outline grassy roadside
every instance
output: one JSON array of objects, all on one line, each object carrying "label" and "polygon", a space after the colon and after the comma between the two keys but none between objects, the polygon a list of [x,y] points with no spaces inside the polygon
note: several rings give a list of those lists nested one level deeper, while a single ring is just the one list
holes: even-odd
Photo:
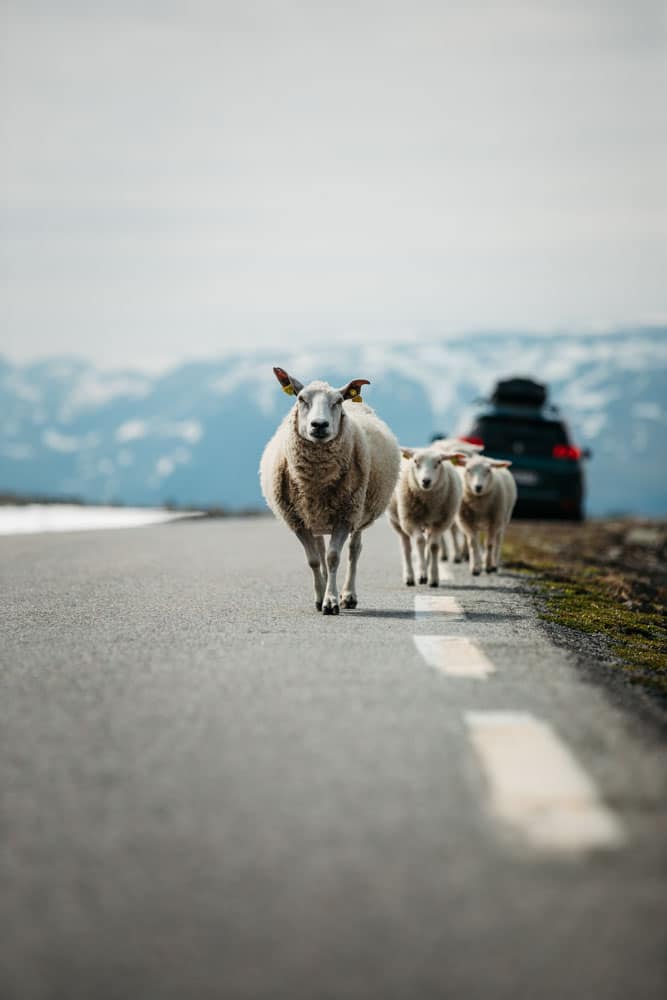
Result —
[{"label": "grassy roadside", "polygon": [[507,568],[532,575],[544,598],[543,619],[583,632],[605,637],[614,656],[618,658],[618,668],[630,681],[667,696],[667,522],[620,519],[592,521],[581,524],[554,522],[514,522],[508,530],[504,550],[504,563]]}]

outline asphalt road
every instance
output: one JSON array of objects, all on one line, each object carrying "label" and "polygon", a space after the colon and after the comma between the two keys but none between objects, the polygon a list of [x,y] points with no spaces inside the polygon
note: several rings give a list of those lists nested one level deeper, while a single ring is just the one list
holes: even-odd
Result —
[{"label": "asphalt road", "polygon": [[[490,998],[497,1000],[646,1000],[665,996],[665,756],[655,733],[548,640],[523,582],[508,575],[473,580],[462,567],[436,593],[458,600],[461,614],[437,610],[415,616],[415,596],[436,592],[401,586],[398,542],[384,523],[368,531],[359,574],[360,610],[325,619],[312,609],[310,576],[298,544],[284,527],[264,520],[181,522],[132,530],[0,538],[0,788],[2,795],[2,864],[0,890],[0,994],[4,1000],[158,1000],[213,998],[255,1000]],[[580,766],[621,835],[617,843],[579,849],[543,850],[497,812],[490,779],[472,739],[470,719],[498,718],[497,713],[518,713],[545,723]],[[496,672],[485,676],[451,676],[426,662],[414,635],[472,638]],[[513,769],[549,783],[550,768],[514,744]]]}]

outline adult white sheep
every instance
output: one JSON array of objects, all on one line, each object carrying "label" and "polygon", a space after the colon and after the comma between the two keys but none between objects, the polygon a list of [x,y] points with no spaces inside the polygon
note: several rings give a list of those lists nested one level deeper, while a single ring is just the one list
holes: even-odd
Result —
[{"label": "adult white sheep", "polygon": [[[280,368],[273,368],[275,375],[285,392],[296,397],[296,403],[265,448],[260,465],[260,476],[262,491],[270,509],[290,527],[302,544],[313,573],[316,607],[326,615],[339,614],[340,606],[350,609],[357,607],[356,572],[362,545],[361,533],[386,510],[398,476],[400,457],[398,442],[390,430],[361,399],[360,387],[371,383],[366,379],[355,379],[337,390],[324,381],[314,381],[306,386]],[[337,585],[337,573],[341,551],[350,536],[348,571],[340,600]],[[324,535],[331,535],[325,556]]]},{"label": "adult white sheep", "polygon": [[463,474],[463,494],[457,520],[467,539],[472,575],[480,575],[482,567],[481,533],[485,532],[486,553],[485,568],[488,573],[497,572],[504,534],[513,512],[517,497],[516,483],[508,469],[512,462],[496,460],[485,456],[477,455],[466,459]]},{"label": "adult white sheep", "polygon": [[[463,535],[455,520],[448,531],[443,534],[440,546],[440,558],[445,561],[452,557],[455,563],[460,563],[468,557],[468,548]],[[446,452],[457,451],[468,457],[472,457],[484,450],[482,445],[473,443],[457,437],[449,437],[433,439],[432,446]],[[462,473],[462,467],[458,471]]]},{"label": "adult white sheep", "polygon": [[[407,461],[403,463],[398,484],[391,499],[388,512],[390,521],[400,538],[403,552],[404,582],[411,587],[415,582],[412,560],[412,542],[416,544],[420,568],[419,584],[428,583],[432,587],[439,587],[438,552],[442,535],[452,524],[457,513],[462,495],[462,481],[451,463],[464,459],[463,454],[456,452],[447,453],[436,447],[422,449],[402,448],[402,454]],[[428,566],[425,549],[428,544]]]}]

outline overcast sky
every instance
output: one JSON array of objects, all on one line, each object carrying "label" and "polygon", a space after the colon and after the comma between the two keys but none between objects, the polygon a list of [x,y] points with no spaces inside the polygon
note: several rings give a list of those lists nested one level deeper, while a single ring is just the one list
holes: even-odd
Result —
[{"label": "overcast sky", "polygon": [[535,0],[526,3],[365,0],[214,0],[102,0],[4,0],[1,178],[4,220],[0,351],[20,360],[61,352],[83,354],[105,365],[156,365],[244,346],[433,336],[482,328],[555,330],[656,321],[667,318],[666,96],[667,51],[663,0]]}]

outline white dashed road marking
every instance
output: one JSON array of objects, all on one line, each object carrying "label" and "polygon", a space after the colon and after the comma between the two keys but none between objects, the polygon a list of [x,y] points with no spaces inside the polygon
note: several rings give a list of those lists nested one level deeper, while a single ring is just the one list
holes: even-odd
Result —
[{"label": "white dashed road marking", "polygon": [[475,641],[464,637],[428,635],[417,635],[412,637],[417,648],[426,662],[431,666],[443,673],[452,676],[484,679],[495,671],[495,667]]},{"label": "white dashed road marking", "polygon": [[490,786],[490,807],[497,817],[512,827],[536,848],[555,851],[575,851],[593,848],[616,847],[623,843],[625,836],[618,820],[602,801],[594,783],[547,723],[527,713],[515,712],[485,711],[465,713],[470,737]]},{"label": "white dashed road marking", "polygon": [[420,594],[415,596],[414,601],[415,613],[416,617],[431,616],[436,613],[440,613],[446,615],[449,620],[463,620],[465,616],[463,609],[455,597],[448,595],[425,595]]}]

